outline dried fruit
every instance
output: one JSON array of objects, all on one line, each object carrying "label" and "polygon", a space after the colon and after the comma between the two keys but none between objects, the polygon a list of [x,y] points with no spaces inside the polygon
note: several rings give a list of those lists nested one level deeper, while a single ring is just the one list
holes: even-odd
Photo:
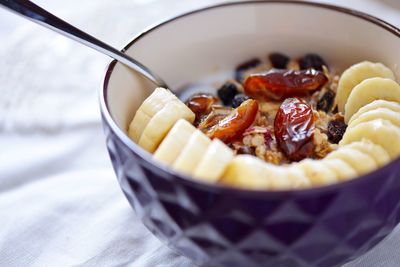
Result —
[{"label": "dried fruit", "polygon": [[293,161],[298,161],[312,155],[314,150],[313,137],[315,129],[312,109],[306,102],[298,98],[288,98],[283,102],[278,111],[274,123],[276,141],[279,147],[288,158]]},{"label": "dried fruit", "polygon": [[241,146],[236,150],[237,152],[237,154],[242,154],[255,155],[255,149],[252,147],[245,146]]},{"label": "dried fruit", "polygon": [[201,119],[201,118],[209,113],[210,113],[213,104],[215,104],[218,100],[215,96],[208,94],[197,94],[193,96],[186,102],[187,106],[194,112],[196,116],[195,120],[195,124],[196,126]]},{"label": "dried fruit", "polygon": [[290,59],[289,57],[283,54],[279,53],[272,53],[269,55],[269,59],[273,67],[273,68],[280,69],[286,69],[288,62],[289,64]]},{"label": "dried fruit", "polygon": [[224,105],[230,106],[232,103],[233,98],[238,94],[238,90],[236,84],[235,84],[231,82],[226,82],[226,83],[221,86],[221,87],[217,92],[218,96],[221,100]]},{"label": "dried fruit", "polygon": [[249,99],[245,94],[240,93],[240,94],[235,95],[232,101],[232,106],[233,108],[237,108],[239,106],[245,101]]},{"label": "dried fruit", "polygon": [[324,73],[313,69],[305,70],[278,70],[274,69],[267,72],[252,74],[246,80],[244,84],[244,90],[247,95],[255,99],[266,100],[281,100],[285,98],[294,96],[305,95],[313,91],[321,88],[328,80]]},{"label": "dried fruit", "polygon": [[325,93],[323,93],[317,103],[317,109],[320,110],[321,110],[327,113],[332,109],[334,102],[335,97],[335,93],[331,90],[327,89]]},{"label": "dried fruit", "polygon": [[336,144],[338,144],[341,140],[347,128],[347,126],[344,121],[338,120],[333,120],[335,121],[330,121],[328,124],[328,130],[327,134],[329,142]]},{"label": "dried fruit", "polygon": [[229,115],[231,114],[232,110],[231,108],[227,107],[214,105],[213,107],[212,105],[212,111],[201,121],[197,127],[200,131],[206,132],[208,131],[214,126]]},{"label": "dried fruit", "polygon": [[323,70],[322,66],[326,66],[327,68],[327,65],[323,59],[317,54],[313,53],[309,53],[299,59],[299,64],[301,69],[313,69],[321,71]]},{"label": "dried fruit", "polygon": [[237,66],[235,70],[235,78],[238,82],[242,82],[242,81],[245,77],[244,78],[244,73],[248,70],[256,67],[260,65],[261,63],[260,59],[256,58],[254,58],[252,59],[247,61]]},{"label": "dried fruit", "polygon": [[264,135],[264,143],[266,146],[266,147],[270,148],[271,146],[272,141],[273,143],[273,139],[272,132],[269,130],[265,132]]},{"label": "dried fruit", "polygon": [[220,121],[208,131],[205,133],[211,138],[217,138],[221,140],[226,143],[230,143],[241,137],[245,130],[252,124],[256,117],[258,110],[258,102],[254,100],[250,99],[241,104],[238,108],[234,109],[229,115]]}]

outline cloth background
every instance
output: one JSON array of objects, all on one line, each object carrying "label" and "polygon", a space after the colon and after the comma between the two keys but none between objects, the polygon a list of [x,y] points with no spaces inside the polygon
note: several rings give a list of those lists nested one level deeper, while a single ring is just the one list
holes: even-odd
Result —
[{"label": "cloth background", "polygon": [[[115,266],[158,267],[165,266],[190,267],[195,266],[186,259],[173,253],[149,233],[132,211],[118,186],[106,150],[100,119],[97,96],[105,68],[110,59],[3,10],[0,9],[0,121],[0,266]],[[223,1],[211,0],[86,0],[36,0],[39,4],[77,26],[117,47],[121,47],[143,29],[156,22],[191,9]],[[400,228],[397,228],[388,238],[369,253],[346,266],[351,267],[400,266]],[[382,18],[400,27],[400,2],[396,0],[332,0],[324,1],[358,9]]]}]

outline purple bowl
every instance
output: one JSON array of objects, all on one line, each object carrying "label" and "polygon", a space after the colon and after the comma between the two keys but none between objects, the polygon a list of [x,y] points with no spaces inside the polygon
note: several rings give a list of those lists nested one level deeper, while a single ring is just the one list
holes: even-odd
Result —
[{"label": "purple bowl", "polygon": [[[400,220],[400,186],[399,159],[376,171],[354,180],[320,188],[298,191],[272,192],[241,190],[197,182],[153,161],[150,154],[144,151],[128,138],[125,130],[137,107],[154,87],[115,61],[108,66],[101,95],[101,109],[108,150],[121,187],[130,204],[148,229],[174,251],[189,258],[197,264],[207,266],[275,266],[336,266],[354,259],[369,250],[390,233]],[[349,24],[348,32],[340,37],[352,36],[352,31],[357,32],[359,41],[349,51],[345,50],[347,44],[332,46],[323,41],[311,47],[315,51],[327,56],[328,61],[347,66],[351,63],[367,57],[379,60],[392,67],[400,60],[389,53],[400,44],[400,30],[378,19],[362,13],[329,5],[291,1],[255,1],[251,2],[238,2],[211,7],[189,13],[160,24],[141,34],[123,49],[165,77],[169,84],[178,85],[211,73],[211,63],[222,62],[222,69],[231,67],[252,54],[258,48],[251,45],[237,51],[233,48],[221,48],[210,41],[221,54],[221,58],[203,61],[207,49],[202,50],[197,47],[195,58],[200,66],[194,70],[181,69],[173,71],[157,59],[157,55],[178,66],[185,66],[185,59],[177,58],[174,46],[168,46],[168,41],[157,49],[156,41],[171,34],[172,29],[178,37],[193,32],[219,31],[219,27],[228,27],[219,19],[228,20],[232,16],[239,21],[256,17],[269,12],[278,16],[282,12],[289,13],[285,25],[289,30],[308,25],[297,25],[303,16],[313,15],[316,20],[323,19],[316,34],[316,39],[327,31],[324,26],[327,22],[332,29],[342,23]],[[265,54],[274,47],[294,53],[305,50],[311,45],[304,41],[291,50],[292,44],[274,43],[261,52]],[[360,48],[371,35],[383,38],[375,45],[386,45],[384,52],[372,48],[365,52]],[[177,50],[181,50],[184,44],[190,45],[190,38],[177,37]],[[210,21],[216,24],[215,29],[205,29]],[[202,37],[211,39],[212,33]],[[338,49],[347,52],[336,54]],[[338,29],[333,38],[340,34]],[[207,20],[203,25],[197,22]],[[353,58],[348,59],[349,52]]]}]

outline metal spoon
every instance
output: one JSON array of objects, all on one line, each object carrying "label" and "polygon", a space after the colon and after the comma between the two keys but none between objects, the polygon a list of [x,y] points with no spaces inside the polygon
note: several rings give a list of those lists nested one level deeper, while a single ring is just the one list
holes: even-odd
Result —
[{"label": "metal spoon", "polygon": [[162,78],[139,62],[116,49],[79,29],[64,21],[28,0],[0,0],[0,6],[1,6],[24,17],[71,39],[85,45],[111,57],[123,64],[131,68],[145,77],[160,87],[169,88]]}]

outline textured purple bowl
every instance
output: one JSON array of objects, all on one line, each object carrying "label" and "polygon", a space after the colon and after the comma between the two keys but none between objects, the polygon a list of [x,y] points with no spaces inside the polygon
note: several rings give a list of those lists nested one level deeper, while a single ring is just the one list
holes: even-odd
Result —
[{"label": "textured purple bowl", "polygon": [[[294,266],[336,266],[356,258],[370,249],[390,233],[400,220],[400,176],[398,159],[381,169],[354,180],[330,186],[308,190],[285,192],[268,192],[241,190],[199,183],[176,173],[164,166],[160,166],[153,161],[150,154],[145,152],[130,140],[117,124],[110,107],[110,78],[115,70],[116,62],[112,62],[107,71],[101,96],[101,112],[110,156],[121,187],[128,201],[149,230],[173,250],[204,266],[254,267],[259,266],[289,267]],[[306,8],[314,8],[336,12],[372,23],[382,30],[394,35],[399,39],[399,30],[392,26],[370,16],[354,11],[327,5],[286,1],[274,1],[272,2],[255,2],[227,4],[196,11],[173,19],[157,26],[135,38],[124,50],[128,50],[139,40],[161,27],[174,21],[210,10],[251,5],[264,5],[275,4]]]}]

